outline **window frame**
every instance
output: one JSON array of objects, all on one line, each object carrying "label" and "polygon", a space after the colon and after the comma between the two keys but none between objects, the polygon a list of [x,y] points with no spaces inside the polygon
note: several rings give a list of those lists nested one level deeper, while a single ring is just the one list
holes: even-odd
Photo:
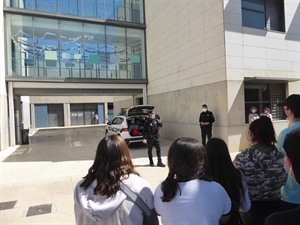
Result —
[{"label": "window frame", "polygon": [[[247,27],[249,27],[257,29],[261,29],[271,31],[285,32],[285,19],[284,0],[272,0],[272,4],[275,4],[270,6],[270,2],[266,2],[269,0],[262,0],[263,2],[263,10],[256,9],[246,5],[242,3],[244,2],[248,2],[245,0],[241,0],[242,20],[242,26]],[[261,26],[262,24],[258,25],[253,23],[253,18],[258,18],[251,15],[251,19],[244,14],[247,12],[253,14],[253,13],[262,14],[263,14],[264,21],[257,20],[257,22],[263,23],[263,27]],[[273,15],[274,15],[271,11],[272,7],[275,7],[277,12],[276,17],[272,16]],[[276,18],[276,20],[274,24],[274,22],[275,18]],[[272,26],[275,24],[277,25]]]}]

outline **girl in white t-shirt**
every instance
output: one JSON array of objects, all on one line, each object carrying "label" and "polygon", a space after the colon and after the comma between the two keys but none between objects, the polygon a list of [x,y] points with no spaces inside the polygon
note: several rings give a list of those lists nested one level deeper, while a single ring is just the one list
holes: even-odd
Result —
[{"label": "girl in white t-shirt", "polygon": [[196,224],[207,225],[216,225],[227,222],[231,209],[231,201],[227,193],[221,185],[208,179],[204,172],[205,166],[205,157],[206,159],[205,149],[198,140],[191,138],[183,137],[174,141],[171,146],[168,153],[168,161],[169,173],[166,179],[156,188],[154,196],[154,205],[157,212],[161,217],[163,225],[174,225],[178,224],[183,225],[192,225]]}]

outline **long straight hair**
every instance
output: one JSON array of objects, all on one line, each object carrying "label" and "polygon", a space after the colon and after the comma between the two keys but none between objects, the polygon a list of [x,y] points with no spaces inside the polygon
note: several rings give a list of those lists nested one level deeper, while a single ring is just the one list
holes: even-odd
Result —
[{"label": "long straight hair", "polygon": [[209,176],[217,182],[221,184],[226,191],[234,205],[239,208],[241,200],[244,196],[244,189],[243,185],[241,172],[235,168],[233,164],[226,143],[221,139],[217,138],[213,138],[208,141],[206,146],[207,162],[206,170]]},{"label": "long straight hair", "polygon": [[166,179],[162,182],[161,187],[163,194],[161,198],[163,202],[170,202],[176,195],[177,191],[181,191],[178,185],[178,182],[191,180],[195,179],[199,179],[208,180],[204,171],[205,167],[205,149],[198,140],[191,138],[185,137],[181,137],[174,141],[170,147],[168,154],[168,161],[169,173]]},{"label": "long straight hair", "polygon": [[129,149],[126,143],[120,136],[116,135],[108,135],[102,139],[98,145],[96,154],[95,159],[93,165],[89,168],[88,173],[83,179],[84,179],[80,186],[81,188],[86,189],[96,180],[97,184],[94,190],[94,195],[105,195],[108,197],[115,196],[118,190],[120,190],[120,181],[121,177],[126,178],[130,174],[138,174],[135,170],[131,159]]}]

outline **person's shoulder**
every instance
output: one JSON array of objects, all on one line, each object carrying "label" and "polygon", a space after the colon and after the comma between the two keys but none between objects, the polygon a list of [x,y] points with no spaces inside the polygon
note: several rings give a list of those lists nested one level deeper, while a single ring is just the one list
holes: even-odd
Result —
[{"label": "person's shoulder", "polygon": [[128,178],[123,180],[123,181],[126,185],[130,187],[130,186],[135,188],[137,189],[141,189],[145,187],[151,188],[150,187],[150,185],[147,180],[135,174],[130,174]]}]

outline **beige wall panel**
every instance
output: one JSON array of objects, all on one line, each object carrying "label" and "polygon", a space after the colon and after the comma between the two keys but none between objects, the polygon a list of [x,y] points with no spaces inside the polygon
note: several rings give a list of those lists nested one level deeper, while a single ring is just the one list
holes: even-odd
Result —
[{"label": "beige wall panel", "polygon": [[[208,80],[212,82],[220,80],[219,71],[225,67],[225,59],[223,16],[223,4],[222,0],[209,1],[201,0],[193,0],[189,1],[180,1],[175,4],[170,4],[163,1],[157,1],[145,2],[146,6],[147,36],[147,44],[148,76],[149,80],[148,91],[148,95],[154,95],[166,92],[171,92],[200,85],[206,84]],[[160,4],[159,10],[163,10],[165,12],[161,14],[156,13],[158,9],[155,4]],[[212,79],[208,79],[204,76],[211,76],[213,72],[216,72]],[[224,73],[223,79],[226,77]],[[166,79],[161,77],[167,77]]]}]

